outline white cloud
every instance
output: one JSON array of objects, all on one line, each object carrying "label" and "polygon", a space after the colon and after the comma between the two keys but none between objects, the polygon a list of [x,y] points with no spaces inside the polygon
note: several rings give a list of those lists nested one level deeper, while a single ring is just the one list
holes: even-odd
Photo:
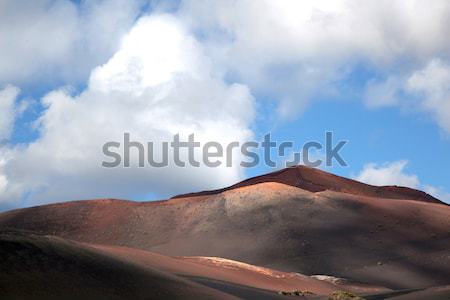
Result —
[{"label": "white cloud", "polygon": [[369,184],[379,186],[392,185],[403,186],[412,188],[422,190],[443,201],[450,203],[450,195],[441,189],[430,185],[421,183],[418,176],[414,174],[408,173],[406,169],[409,161],[401,160],[393,162],[381,164],[369,163],[364,166],[360,173],[352,177],[356,180]]},{"label": "white cloud", "polygon": [[378,82],[373,81],[369,83],[365,97],[366,104],[370,107],[378,107],[399,105],[400,107],[430,114],[441,128],[450,134],[450,65],[443,60],[435,58],[430,61],[424,66],[420,67],[405,74],[400,77],[390,77],[384,81]]},{"label": "white cloud", "polygon": [[431,113],[443,129],[450,133],[450,66],[441,60],[437,59],[433,59],[426,67],[411,74],[406,83],[406,89],[411,92],[417,94],[420,100],[422,109]]},{"label": "white cloud", "polygon": [[[278,112],[284,117],[291,117],[304,110],[312,98],[337,98],[346,96],[341,83],[361,64],[375,73],[390,74],[386,81],[369,81],[366,103],[371,106],[393,105],[398,103],[396,81],[400,82],[410,73],[437,57],[445,61],[450,58],[450,45],[444,37],[450,36],[450,2],[443,0],[428,2],[416,0],[368,1],[363,4],[356,0],[324,1],[320,0],[240,1],[200,1],[184,0],[177,14],[189,23],[193,32],[199,33],[208,55],[213,61],[211,68],[212,73],[221,73],[247,85],[258,94],[264,94],[266,98],[279,100]],[[48,81],[65,82],[84,81],[93,67],[103,63],[117,50],[122,36],[131,27],[145,0],[126,1],[122,0],[82,1],[79,7],[68,0],[53,1],[47,0],[38,0],[29,5],[23,5],[18,1],[7,0],[0,4],[0,82],[13,83]],[[168,6],[167,2],[158,2]]]},{"label": "white cloud", "polygon": [[[449,58],[450,44],[444,37],[450,35],[450,1],[440,0],[431,2],[398,0],[394,1],[367,1],[363,3],[355,0],[325,1],[298,1],[294,0],[266,1],[200,1],[186,0],[182,6],[181,15],[189,21],[196,30],[201,32],[211,54],[221,67],[223,71],[240,78],[253,89],[264,92],[281,101],[279,110],[284,117],[302,111],[310,100],[324,94],[336,96],[340,81],[344,79],[359,65],[363,64],[372,71],[394,75],[400,78],[404,71],[418,66],[435,57]],[[384,101],[392,102],[392,89],[389,84],[381,89],[375,90],[376,94],[387,90],[387,98],[382,95]]]},{"label": "white cloud", "polygon": [[[101,168],[103,143],[109,141],[122,141],[124,132],[130,132],[133,139],[144,142],[151,141],[155,142],[170,141],[174,134],[179,133],[184,137],[193,132],[197,140],[203,143],[210,140],[225,143],[232,141],[245,141],[253,136],[249,127],[254,117],[254,100],[246,86],[226,83],[220,78],[211,74],[210,61],[204,54],[202,46],[177,19],[168,15],[155,16],[141,18],[124,39],[119,49],[108,62],[92,70],[88,88],[79,95],[73,97],[66,89],[56,90],[43,97],[42,102],[47,107],[39,122],[40,138],[26,147],[8,149],[10,159],[4,163],[3,172],[6,185],[4,194],[0,194],[0,199],[22,198],[27,194],[24,204],[28,205],[45,202],[97,197],[144,197],[156,194],[165,196],[176,193],[222,186],[233,183],[241,178],[241,171],[235,164],[233,168],[188,167],[109,169]],[[239,153],[234,158],[239,160]]]},{"label": "white cloud", "polygon": [[17,97],[19,93],[19,89],[15,87],[11,86],[7,86],[2,90],[0,90],[0,142],[8,139],[13,129],[14,122],[15,118],[15,102]]},{"label": "white cloud", "polygon": [[405,168],[409,162],[405,161],[396,161],[396,162],[379,165],[372,163],[366,164],[363,169],[355,178],[356,180],[370,184],[379,186],[386,185],[396,185],[409,187],[414,188],[419,188],[419,180],[417,176],[413,174],[409,174],[405,173]]},{"label": "white cloud", "polygon": [[134,22],[136,17],[139,13],[140,0],[127,1],[123,0],[82,1],[79,6],[68,0],[61,0],[57,1],[47,0],[25,1],[7,0],[0,3],[0,83],[10,83],[24,85],[30,85],[46,83],[52,84],[62,82],[81,82],[88,76],[90,69],[96,65],[105,61],[117,48],[122,34],[126,33]]},{"label": "white cloud", "polygon": [[3,167],[5,163],[4,159],[2,158],[0,161],[0,194],[4,194],[6,190],[8,183],[8,181],[6,177],[3,173]]}]

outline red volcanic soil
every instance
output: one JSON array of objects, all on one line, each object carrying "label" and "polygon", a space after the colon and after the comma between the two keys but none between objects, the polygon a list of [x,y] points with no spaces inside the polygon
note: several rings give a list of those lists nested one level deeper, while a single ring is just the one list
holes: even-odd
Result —
[{"label": "red volcanic soil", "polygon": [[295,167],[287,168],[271,173],[255,177],[248,179],[226,188],[208,191],[178,195],[172,198],[178,198],[218,194],[229,190],[261,183],[270,182],[276,182],[300,188],[312,192],[319,192],[327,190],[363,196],[399,199],[417,200],[436,203],[443,203],[425,192],[409,188],[397,186],[374,186],[366,184],[353,180],[334,175],[317,169],[304,166],[297,166]]},{"label": "red volcanic soil", "polygon": [[[391,289],[419,289],[450,284],[450,207],[421,192],[404,188],[370,186],[309,168],[300,167],[285,170],[245,181],[241,185],[219,191],[180,197],[164,201],[142,203],[120,200],[103,200],[79,201],[35,207],[0,213],[0,229],[30,230],[39,233],[79,242],[97,254],[145,269],[151,269],[170,276],[242,299],[278,299],[274,291],[295,287],[325,294],[334,288],[365,294],[374,294]],[[334,277],[317,276],[313,278],[304,275],[326,275]]]},{"label": "red volcanic soil", "polygon": [[[338,289],[337,285],[299,274],[293,273],[283,272],[239,262],[215,257],[173,257],[165,256],[147,251],[124,247],[97,245],[90,246],[110,255],[144,266],[170,273],[189,278],[205,278],[240,285],[278,292],[279,291],[308,290],[315,294],[322,295],[326,295]],[[376,291],[387,290],[378,287]]]},{"label": "red volcanic soil", "polygon": [[[329,294],[344,286],[293,273],[287,273],[220,258],[204,257],[170,257],[131,248],[80,243],[51,236],[44,236],[22,231],[2,230],[0,234],[0,298],[5,299],[182,299],[221,299],[225,300],[250,299],[283,299],[277,292],[299,290],[308,291],[310,296]],[[345,289],[351,291],[378,293],[390,291],[386,289],[368,286],[363,289],[359,286],[346,285]],[[220,289],[209,287],[218,283],[222,285]],[[240,295],[243,289],[247,289],[245,295]]]},{"label": "red volcanic soil", "polygon": [[116,257],[106,255],[90,247],[58,238],[14,231],[1,231],[0,236],[0,299],[7,299],[153,299],[157,300],[190,299],[195,300],[208,299],[237,300],[238,298],[179,277],[150,268],[145,268]]},{"label": "red volcanic soil", "polygon": [[169,257],[143,250],[125,247],[89,244],[89,246],[108,254],[133,263],[170,273],[189,278],[205,278],[233,284],[273,291],[276,292],[281,291],[306,290],[317,295],[327,295],[337,290],[342,289],[362,294],[386,292],[391,290],[386,288],[360,284],[360,283],[349,282],[342,279],[333,280],[319,279],[296,273],[284,272],[231,260],[215,257],[200,257],[196,256],[182,257]]}]

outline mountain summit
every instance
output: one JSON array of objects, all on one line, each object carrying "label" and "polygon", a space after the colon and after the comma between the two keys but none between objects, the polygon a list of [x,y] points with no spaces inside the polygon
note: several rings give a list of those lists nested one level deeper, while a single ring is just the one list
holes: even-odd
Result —
[{"label": "mountain summit", "polygon": [[321,192],[326,190],[362,196],[387,198],[392,199],[401,199],[416,200],[435,203],[443,203],[425,192],[405,187],[395,186],[376,186],[365,184],[360,182],[335,175],[315,168],[300,165],[293,167],[287,168],[267,174],[248,179],[228,187],[216,190],[212,190],[186,194],[178,195],[172,198],[179,198],[196,196],[211,195],[238,188],[266,182],[276,182],[296,187],[311,192]]}]

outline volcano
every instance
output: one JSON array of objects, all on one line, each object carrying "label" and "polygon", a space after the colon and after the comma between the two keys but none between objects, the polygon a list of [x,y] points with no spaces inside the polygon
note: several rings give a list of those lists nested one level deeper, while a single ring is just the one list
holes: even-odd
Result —
[{"label": "volcano", "polygon": [[[223,189],[180,195],[164,201],[139,202],[105,199],[67,202],[15,210],[0,214],[0,243],[2,275],[0,279],[0,294],[6,298],[49,299],[51,295],[73,297],[75,288],[83,290],[85,298],[133,299],[286,299],[294,289],[306,298],[320,299],[339,289],[361,295],[369,299],[420,299],[420,295],[448,297],[450,280],[450,206],[419,190],[395,186],[372,186],[304,166],[299,166],[252,178]],[[150,278],[160,284],[146,285]]]},{"label": "volcano", "polygon": [[174,198],[190,197],[204,195],[212,195],[238,188],[268,182],[275,182],[296,187],[310,192],[333,191],[361,196],[378,197],[383,198],[416,200],[435,203],[443,203],[425,192],[405,187],[395,186],[375,186],[366,184],[353,180],[331,174],[318,169],[301,165],[295,167],[287,168],[271,173],[251,178],[238,183],[229,187],[217,190],[206,191],[175,196]]}]

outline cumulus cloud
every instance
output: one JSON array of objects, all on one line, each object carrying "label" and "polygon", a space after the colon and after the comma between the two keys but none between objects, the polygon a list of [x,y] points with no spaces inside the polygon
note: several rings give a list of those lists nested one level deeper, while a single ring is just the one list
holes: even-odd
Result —
[{"label": "cumulus cloud", "polygon": [[6,87],[2,90],[0,90],[0,143],[5,140],[9,138],[13,128],[15,116],[15,102],[17,97],[19,93],[19,89],[11,85]]},{"label": "cumulus cloud", "polygon": [[396,161],[396,162],[379,165],[372,163],[366,164],[363,169],[355,178],[356,180],[370,184],[379,186],[386,185],[395,185],[404,186],[412,188],[419,188],[419,180],[417,176],[413,174],[408,174],[404,172],[408,162],[403,160],[401,161]]},{"label": "cumulus cloud", "polygon": [[61,0],[57,1],[47,0],[25,1],[7,0],[0,3],[0,83],[8,83],[24,85],[43,84],[51,84],[63,82],[79,82],[84,80],[94,66],[105,62],[117,49],[122,35],[130,29],[139,13],[139,9],[143,1],[137,0],[128,1],[122,0],[82,1],[78,6],[70,0]]},{"label": "cumulus cloud", "polygon": [[[40,138],[29,145],[6,149],[10,158],[3,163],[3,193],[0,197],[3,201],[13,198],[22,199],[24,205],[81,198],[102,197],[143,197],[166,196],[176,193],[222,186],[233,183],[241,178],[241,170],[235,165],[231,168],[224,167],[214,168],[201,167],[135,168],[104,169],[100,164],[105,158],[102,153],[102,145],[108,141],[122,141],[124,132],[130,133],[133,139],[143,142],[155,142],[170,141],[175,133],[179,133],[186,138],[188,134],[195,133],[196,140],[202,143],[213,140],[223,143],[246,140],[252,137],[250,126],[254,116],[254,99],[245,85],[225,83],[222,78],[212,75],[210,61],[204,54],[202,46],[175,17],[167,15],[154,15],[141,18],[124,38],[119,49],[106,63],[95,68],[91,73],[87,89],[78,95],[72,95],[68,89],[53,90],[41,100],[46,109],[38,122]],[[235,159],[239,160],[239,154],[235,152]]]},{"label": "cumulus cloud", "polygon": [[422,190],[445,202],[450,202],[450,195],[441,189],[430,185],[421,183],[418,176],[407,171],[408,160],[403,160],[381,164],[369,163],[364,166],[360,173],[353,177],[354,179],[368,184],[380,186],[391,185],[403,186],[412,188]]},{"label": "cumulus cloud", "polygon": [[442,59],[435,58],[424,65],[405,74],[400,77],[391,76],[384,81],[373,81],[368,84],[368,88],[366,92],[365,99],[366,104],[372,108],[398,105],[409,110],[413,110],[430,114],[440,127],[450,134],[450,65]]},{"label": "cumulus cloud", "polygon": [[406,89],[411,92],[418,95],[421,106],[421,108],[431,113],[441,127],[449,133],[450,133],[450,65],[438,59],[434,59],[426,66],[423,69],[413,72],[406,82]]},{"label": "cumulus cloud", "polygon": [[[222,71],[239,78],[256,90],[261,91],[280,101],[279,111],[283,117],[301,112],[311,99],[326,96],[338,97],[341,84],[357,67],[363,64],[369,70],[382,75],[389,74],[401,77],[405,71],[413,69],[435,57],[449,58],[450,44],[442,37],[450,35],[450,2],[443,0],[430,2],[418,1],[367,1],[363,4],[355,0],[327,1],[300,1],[292,0],[270,1],[197,1],[185,0],[180,14],[191,22],[192,26],[200,32],[215,60],[222,63]],[[383,86],[372,90],[371,94],[388,102],[393,102],[392,84],[388,82]]]}]

